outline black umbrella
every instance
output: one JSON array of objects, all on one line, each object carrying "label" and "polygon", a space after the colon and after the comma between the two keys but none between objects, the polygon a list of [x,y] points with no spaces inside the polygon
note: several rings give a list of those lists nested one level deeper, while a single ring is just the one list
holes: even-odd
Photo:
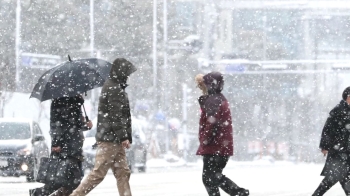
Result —
[{"label": "black umbrella", "polygon": [[34,97],[42,101],[62,97],[70,97],[87,92],[87,91],[97,87],[101,87],[104,83],[107,78],[112,65],[112,64],[106,61],[99,59],[95,58],[74,60],[73,62],[69,57],[69,61],[62,63],[47,71],[40,77],[38,81],[34,87],[32,92],[30,98]]},{"label": "black umbrella", "polygon": [[47,71],[40,77],[38,81],[34,87],[32,92],[30,98],[34,97],[42,101],[62,97],[71,97],[80,94],[82,94],[94,88],[101,87],[105,81],[108,77],[112,64],[104,60],[95,58],[74,60],[73,62],[69,57],[69,61],[60,64],[54,67]]}]

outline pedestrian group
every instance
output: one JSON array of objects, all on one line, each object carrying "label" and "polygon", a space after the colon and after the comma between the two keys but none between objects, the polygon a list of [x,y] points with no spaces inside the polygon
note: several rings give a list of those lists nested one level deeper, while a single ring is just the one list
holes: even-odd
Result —
[{"label": "pedestrian group", "polygon": [[[76,170],[69,172],[69,179],[65,185],[58,185],[54,183],[46,184],[42,187],[30,190],[30,196],[69,196],[85,196],[98,185],[105,177],[110,168],[117,181],[119,196],[131,196],[132,194],[129,182],[131,172],[128,166],[125,151],[132,143],[132,132],[130,106],[128,96],[125,90],[129,76],[136,71],[136,67],[129,61],[123,58],[114,59],[110,72],[109,77],[103,85],[99,99],[96,137],[97,149],[94,168],[81,183],[84,174],[82,168],[83,157],[82,150],[84,138],[82,131],[91,129],[93,125],[91,121],[84,118],[81,108],[84,103],[83,95],[78,95],[70,97],[62,97],[53,99],[51,105],[50,129],[51,141],[51,156],[58,156],[67,160],[76,165]],[[203,157],[202,182],[209,196],[220,196],[219,188],[231,196],[249,196],[249,190],[239,186],[222,173],[234,150],[232,120],[229,103],[222,93],[224,86],[224,78],[222,74],[214,71],[204,75],[200,73],[195,77],[195,81],[202,94],[198,99],[200,108],[199,129],[199,146],[196,154]],[[321,196],[339,181],[346,195],[350,195],[350,180],[349,176],[350,160],[349,154],[350,150],[350,86],[344,90],[340,102],[330,113],[322,131],[320,146],[321,151],[327,158],[322,174],[324,178],[312,196]]]}]

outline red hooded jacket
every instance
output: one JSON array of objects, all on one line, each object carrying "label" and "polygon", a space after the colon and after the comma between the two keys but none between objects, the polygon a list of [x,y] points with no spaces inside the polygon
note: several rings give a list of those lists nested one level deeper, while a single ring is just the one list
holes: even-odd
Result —
[{"label": "red hooded jacket", "polygon": [[199,98],[199,103],[201,108],[201,112],[199,124],[199,140],[200,144],[196,154],[199,155],[210,155],[233,156],[233,138],[232,121],[231,114],[228,101],[223,94],[221,94],[223,87],[224,82],[222,74],[218,72],[211,72],[203,77],[205,83],[208,89],[208,95],[204,95]]}]

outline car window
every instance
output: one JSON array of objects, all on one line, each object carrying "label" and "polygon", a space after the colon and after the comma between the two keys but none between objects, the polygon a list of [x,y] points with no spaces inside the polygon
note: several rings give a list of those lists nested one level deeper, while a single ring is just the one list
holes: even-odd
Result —
[{"label": "car window", "polygon": [[33,127],[34,131],[35,136],[36,135],[39,134],[43,134],[41,132],[41,130],[38,124],[35,123]]},{"label": "car window", "polygon": [[29,123],[15,122],[0,122],[0,140],[4,140],[21,139],[27,139],[31,138],[30,125]]}]

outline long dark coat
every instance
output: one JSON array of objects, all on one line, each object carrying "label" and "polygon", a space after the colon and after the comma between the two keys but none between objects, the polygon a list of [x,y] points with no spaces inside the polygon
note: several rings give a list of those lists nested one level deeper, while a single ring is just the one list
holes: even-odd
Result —
[{"label": "long dark coat", "polygon": [[328,153],[325,165],[321,174],[323,176],[331,176],[336,178],[339,180],[345,177],[349,170],[350,156],[349,158],[350,152],[350,107],[346,101],[342,100],[334,109],[332,109],[326,122],[324,126],[323,131],[321,136],[320,149],[328,150]]},{"label": "long dark coat", "polygon": [[84,136],[82,131],[87,129],[83,121],[82,116],[82,112],[81,108],[84,101],[80,96],[74,97],[65,97],[54,99],[51,104],[50,122],[51,147],[61,147],[61,155],[64,157],[72,157],[82,161],[83,160],[82,149],[84,140]]},{"label": "long dark coat", "polygon": [[213,72],[204,76],[204,81],[208,89],[208,95],[201,96],[199,99],[199,103],[201,107],[201,113],[199,125],[199,140],[200,144],[196,154],[199,155],[210,155],[233,156],[233,138],[232,121],[231,114],[228,101],[225,97],[221,92],[223,88],[223,78],[221,74],[217,72]]}]

